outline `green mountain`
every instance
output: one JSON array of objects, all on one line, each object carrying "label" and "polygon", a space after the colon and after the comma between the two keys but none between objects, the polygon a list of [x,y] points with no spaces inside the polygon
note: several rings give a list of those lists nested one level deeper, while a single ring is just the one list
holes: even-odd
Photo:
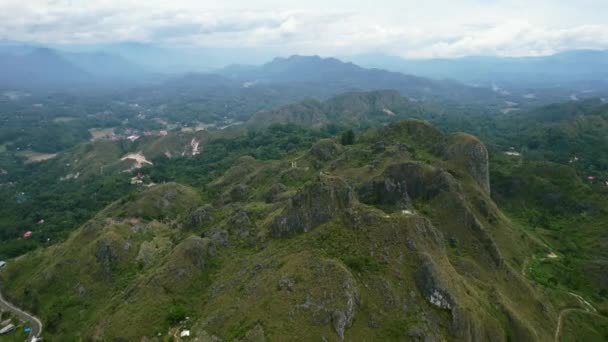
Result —
[{"label": "green mountain", "polygon": [[368,69],[333,58],[322,58],[318,56],[301,56],[295,55],[287,58],[277,58],[270,62],[260,66],[245,66],[235,65],[219,70],[218,73],[232,79],[239,80],[250,86],[263,85],[296,85],[304,89],[301,93],[310,96],[331,96],[348,91],[367,91],[387,89],[394,89],[407,96],[422,100],[446,101],[456,105],[463,103],[479,105],[480,103],[491,104],[503,103],[501,99],[491,89],[468,86],[454,81],[440,81],[378,69]]},{"label": "green mountain", "polygon": [[[168,183],[137,191],[111,204],[71,234],[65,242],[14,259],[2,274],[3,294],[40,316],[45,323],[44,336],[52,340],[138,340],[142,338],[170,340],[182,329],[191,330],[192,336],[205,340],[425,340],[553,340],[563,306],[584,308],[577,298],[561,290],[533,285],[521,271],[533,255],[546,255],[553,251],[508,218],[490,198],[489,156],[483,143],[468,134],[444,134],[425,122],[412,120],[395,123],[357,135],[355,144],[343,146],[331,138],[292,147],[272,158],[244,156],[225,159],[229,164],[213,162],[203,155],[181,162],[180,169],[199,163],[197,187]],[[569,315],[563,334],[586,316]],[[168,172],[172,164],[160,164],[144,172]],[[203,174],[209,165],[227,171]],[[280,140],[281,131],[271,127],[272,136]],[[213,154],[213,142],[205,146]],[[253,133],[247,140],[258,140]]]},{"label": "green mountain", "polygon": [[[399,92],[387,90],[365,92],[350,92],[338,95],[325,101],[310,99],[275,109],[256,113],[248,120],[247,125],[251,130],[270,126],[274,124],[283,124],[288,123],[302,126],[319,128],[329,125],[336,125],[344,127],[365,128],[374,127],[408,118],[415,118],[431,120],[446,114],[444,107],[435,105],[427,102],[422,103],[414,99],[402,96]],[[449,115],[457,116],[459,112],[455,111]]]}]

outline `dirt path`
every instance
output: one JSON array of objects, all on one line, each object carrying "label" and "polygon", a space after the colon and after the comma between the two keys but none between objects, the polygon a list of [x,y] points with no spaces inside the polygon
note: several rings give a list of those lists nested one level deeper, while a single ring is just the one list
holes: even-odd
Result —
[{"label": "dirt path", "polygon": [[531,259],[532,258],[526,258],[522,264],[521,271],[522,276],[525,278],[526,276],[526,270]]},{"label": "dirt path", "polygon": [[22,310],[8,302],[4,299],[0,292],[0,307],[10,312],[16,316],[21,320],[29,322],[32,330],[28,338],[27,342],[33,342],[37,341],[39,337],[42,332],[43,325],[41,321],[36,317]]},{"label": "dirt path", "polygon": [[561,334],[563,323],[563,319],[570,313],[575,312],[579,312],[592,315],[597,315],[597,311],[593,305],[591,304],[581,296],[571,292],[567,293],[571,295],[577,299],[583,306],[583,308],[566,308],[561,310],[559,314],[558,321],[554,337],[554,341],[558,342]]},{"label": "dirt path", "polygon": [[555,333],[554,338],[554,342],[559,342],[562,330],[563,324],[563,319],[569,314],[573,312],[579,312],[595,316],[600,316],[594,312],[588,311],[587,309],[575,308],[569,308],[561,310],[558,318],[558,322]]},{"label": "dirt path", "polygon": [[[568,292],[568,294],[576,298],[580,303],[583,307],[572,307],[561,309],[558,316],[558,320],[554,336],[554,341],[559,342],[562,331],[564,318],[569,314],[573,312],[579,312],[596,316],[599,316],[595,307],[581,296],[572,292]],[[533,257],[526,258],[522,264],[521,271],[522,276],[526,277],[526,273],[528,266],[530,262],[537,259],[535,255],[531,256]],[[551,252],[546,257],[550,259],[555,259],[559,257],[555,253]],[[541,261],[546,258],[540,258]]]}]

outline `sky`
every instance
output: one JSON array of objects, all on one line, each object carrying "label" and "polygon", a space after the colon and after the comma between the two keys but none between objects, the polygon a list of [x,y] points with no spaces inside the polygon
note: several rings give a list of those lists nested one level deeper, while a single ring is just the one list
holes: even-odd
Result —
[{"label": "sky", "polygon": [[282,54],[352,55],[359,54],[385,54],[411,58],[450,58],[476,55],[521,56],[547,55],[572,49],[608,49],[608,0],[428,0],[424,1],[398,0],[304,0],[227,0],[219,1],[197,0],[95,0],[0,0],[0,40],[45,44],[79,45],[130,42],[148,43],[165,47],[228,48],[248,48]]}]

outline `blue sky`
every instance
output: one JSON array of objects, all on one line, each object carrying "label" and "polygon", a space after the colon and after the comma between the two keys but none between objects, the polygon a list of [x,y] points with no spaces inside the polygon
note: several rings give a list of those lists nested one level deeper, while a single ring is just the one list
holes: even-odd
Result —
[{"label": "blue sky", "polygon": [[299,53],[304,54],[339,55],[366,53],[382,53],[414,58],[443,57],[447,58],[471,55],[490,55],[515,56],[544,55],[571,49],[608,49],[608,0],[580,0],[574,1],[542,0],[529,1],[515,0],[462,0],[440,1],[380,0],[374,1],[348,0],[308,0],[304,1],[284,0],[234,0],[214,1],[176,0],[170,1],[148,0],[144,1],[126,0],[0,0],[0,39],[49,44],[92,44],[122,42],[152,43],[163,46],[214,48],[256,48],[283,54]]}]

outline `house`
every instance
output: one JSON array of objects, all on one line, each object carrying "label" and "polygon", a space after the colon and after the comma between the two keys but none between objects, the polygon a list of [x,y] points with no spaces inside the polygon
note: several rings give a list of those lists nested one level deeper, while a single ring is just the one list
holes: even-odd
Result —
[{"label": "house", "polygon": [[0,335],[4,335],[9,333],[13,331],[16,328],[14,324],[10,324],[0,329]]},{"label": "house", "polygon": [[25,238],[26,239],[31,237],[33,233],[32,231],[26,231],[23,236],[23,238]]},{"label": "house", "polygon": [[130,142],[134,142],[140,138],[140,136],[138,135],[131,135],[126,138],[126,139],[132,141]]},{"label": "house", "polygon": [[164,137],[168,135],[168,131],[164,130],[162,130],[159,132],[159,136]]},{"label": "house", "polygon": [[0,261],[0,270],[6,267],[7,263],[4,261]]}]

